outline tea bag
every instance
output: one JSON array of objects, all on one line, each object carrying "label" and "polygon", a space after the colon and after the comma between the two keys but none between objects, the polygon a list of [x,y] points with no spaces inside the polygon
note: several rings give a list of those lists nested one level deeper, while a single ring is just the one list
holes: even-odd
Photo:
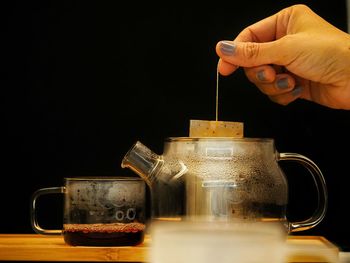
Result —
[{"label": "tea bag", "polygon": [[244,134],[243,133],[243,123],[241,122],[219,121],[199,120],[190,120],[190,126],[189,137],[226,137],[243,138]]},{"label": "tea bag", "polygon": [[211,121],[207,120],[190,120],[190,126],[189,137],[226,137],[243,138],[243,122],[218,121],[219,91],[219,71],[217,65],[216,78],[217,78],[216,85],[216,116],[215,120]]}]

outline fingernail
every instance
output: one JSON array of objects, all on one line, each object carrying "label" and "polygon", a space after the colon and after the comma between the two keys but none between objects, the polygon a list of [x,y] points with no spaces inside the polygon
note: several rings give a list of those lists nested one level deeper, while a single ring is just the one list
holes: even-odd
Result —
[{"label": "fingernail", "polygon": [[232,42],[226,41],[221,41],[220,44],[220,51],[225,55],[233,55],[235,51],[236,47]]},{"label": "fingernail", "polygon": [[262,71],[258,71],[257,74],[257,79],[260,81],[265,81],[266,79],[264,70],[260,70]]},{"label": "fingernail", "polygon": [[301,93],[303,89],[303,87],[301,86],[297,86],[299,87],[294,88],[292,92],[292,95],[295,96],[299,96]]},{"label": "fingernail", "polygon": [[277,81],[277,87],[281,89],[285,89],[288,88],[289,84],[288,86],[288,79],[286,78],[282,78],[278,80]]}]

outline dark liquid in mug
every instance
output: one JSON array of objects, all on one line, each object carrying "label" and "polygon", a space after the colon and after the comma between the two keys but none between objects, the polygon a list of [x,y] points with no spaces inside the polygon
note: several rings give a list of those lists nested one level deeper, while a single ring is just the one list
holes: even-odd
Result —
[{"label": "dark liquid in mug", "polygon": [[75,246],[132,246],[137,245],[142,243],[144,239],[144,233],[145,225],[140,223],[113,223],[111,224],[65,224],[63,234],[65,242],[70,245]]}]

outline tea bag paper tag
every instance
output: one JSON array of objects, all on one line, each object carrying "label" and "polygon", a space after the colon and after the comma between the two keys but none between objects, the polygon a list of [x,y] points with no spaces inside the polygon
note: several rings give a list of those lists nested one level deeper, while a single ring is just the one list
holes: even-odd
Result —
[{"label": "tea bag paper tag", "polygon": [[244,134],[243,133],[243,123],[241,122],[218,121],[197,120],[190,120],[190,126],[189,137],[226,137],[243,138]]}]

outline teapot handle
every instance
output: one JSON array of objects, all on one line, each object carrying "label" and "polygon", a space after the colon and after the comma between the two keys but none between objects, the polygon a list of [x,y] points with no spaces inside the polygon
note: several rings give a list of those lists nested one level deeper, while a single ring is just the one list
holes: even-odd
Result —
[{"label": "teapot handle", "polygon": [[328,196],[326,184],[324,177],[321,171],[318,167],[313,161],[306,157],[302,155],[295,153],[278,153],[278,161],[295,161],[303,165],[311,174],[315,183],[317,191],[318,197],[318,204],[316,209],[311,217],[305,220],[297,222],[289,222],[289,231],[294,232],[307,230],[315,226],[321,222],[325,216],[328,204]]}]

